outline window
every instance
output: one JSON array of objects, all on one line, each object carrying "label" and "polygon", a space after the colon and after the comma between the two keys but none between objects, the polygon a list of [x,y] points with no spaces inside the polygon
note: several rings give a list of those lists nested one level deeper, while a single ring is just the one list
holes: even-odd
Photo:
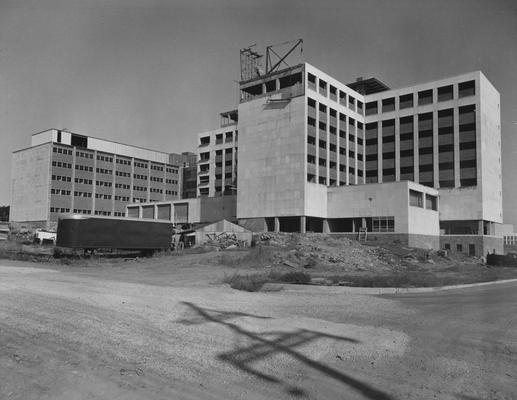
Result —
[{"label": "window", "polygon": [[418,105],[420,106],[430,104],[433,102],[433,93],[432,89],[428,89],[430,90],[426,90],[418,92]]},{"label": "window", "polygon": [[312,136],[309,135],[307,138],[307,143],[311,145],[315,145],[316,143],[316,138]]},{"label": "window", "polygon": [[470,81],[459,83],[458,90],[459,88],[458,96],[459,94],[459,98],[471,96],[475,95],[475,81],[473,80],[471,81]]},{"label": "window", "polygon": [[372,232],[394,232],[395,230],[394,221],[394,217],[392,216],[382,216],[378,217],[372,217]]},{"label": "window", "polygon": [[203,152],[205,153],[200,153],[200,160],[201,162],[206,161],[208,161],[210,158],[210,153],[208,152]]},{"label": "window", "polygon": [[308,106],[312,108],[315,108],[316,106],[316,101],[313,99],[309,97],[308,100]]},{"label": "window", "polygon": [[457,245],[456,243],[456,250],[459,252],[463,252],[463,248],[462,244],[458,243]]},{"label": "window", "polygon": [[439,87],[438,90],[438,102],[440,102],[449,100],[453,99],[453,85],[449,85],[447,86]]},{"label": "window", "polygon": [[378,108],[377,101],[372,101],[374,102],[370,102],[366,103],[365,110],[365,116],[377,114],[378,112]]},{"label": "window", "polygon": [[426,209],[437,211],[437,197],[429,194],[426,194]]},{"label": "window", "polygon": [[308,79],[307,77],[308,84],[308,88],[314,90],[315,90],[316,86],[316,76],[310,73],[308,73]]},{"label": "window", "polygon": [[325,96],[327,95],[327,82],[321,79],[319,79],[319,93]]},{"label": "window", "polygon": [[395,109],[395,98],[389,98],[387,99],[383,99],[382,102],[382,111],[383,113],[386,112],[394,111]]},{"label": "window", "polygon": [[444,243],[444,248],[445,250],[449,250],[450,252],[451,246],[450,248],[450,243]]},{"label": "window", "polygon": [[413,206],[423,208],[423,193],[413,190],[410,189],[409,192],[410,201],[410,205]]},{"label": "window", "polygon": [[412,94],[401,95],[399,98],[399,109],[403,109],[413,107],[413,94],[411,93]]},{"label": "window", "polygon": [[208,136],[200,138],[200,144],[201,146],[205,146],[210,144],[210,136]]},{"label": "window", "polygon": [[308,154],[307,157],[307,162],[313,164],[315,164],[316,160],[315,156],[313,155]]}]

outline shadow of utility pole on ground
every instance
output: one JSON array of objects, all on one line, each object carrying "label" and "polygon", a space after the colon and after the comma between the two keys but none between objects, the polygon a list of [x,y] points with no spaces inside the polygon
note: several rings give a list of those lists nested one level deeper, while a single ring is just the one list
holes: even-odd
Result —
[{"label": "shadow of utility pole on ground", "polygon": [[293,395],[302,397],[308,395],[303,389],[291,386],[277,377],[262,373],[252,367],[252,363],[266,357],[281,353],[286,354],[306,365],[338,381],[344,385],[359,392],[369,399],[382,400],[395,400],[390,395],[324,364],[314,360],[304,355],[295,348],[322,338],[326,338],[353,343],[360,343],[356,339],[327,334],[310,330],[300,329],[293,332],[284,332],[274,331],[259,333],[255,333],[247,330],[230,321],[235,318],[242,317],[250,317],[264,319],[269,318],[237,312],[227,312],[203,308],[189,302],[183,302],[193,313],[191,318],[179,320],[179,323],[190,325],[212,322],[225,326],[236,334],[251,339],[252,344],[244,347],[239,347],[231,351],[219,354],[218,359],[229,363],[243,371],[271,383],[276,383],[286,387],[286,391]]}]

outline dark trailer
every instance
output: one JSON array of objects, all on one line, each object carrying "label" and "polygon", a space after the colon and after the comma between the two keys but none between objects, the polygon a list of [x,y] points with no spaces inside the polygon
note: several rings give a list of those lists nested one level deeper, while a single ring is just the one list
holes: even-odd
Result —
[{"label": "dark trailer", "polygon": [[56,245],[62,247],[90,250],[97,249],[110,249],[133,250],[150,251],[170,248],[173,232],[173,226],[171,222],[165,221],[146,220],[120,217],[107,217],[89,216],[77,214],[67,214],[59,216]]}]

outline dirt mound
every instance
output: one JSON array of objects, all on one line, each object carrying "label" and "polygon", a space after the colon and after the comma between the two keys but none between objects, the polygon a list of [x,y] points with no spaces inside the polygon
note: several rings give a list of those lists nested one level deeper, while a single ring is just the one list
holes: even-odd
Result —
[{"label": "dirt mound", "polygon": [[402,259],[387,250],[377,246],[368,246],[356,241],[345,238],[338,238],[327,235],[317,234],[275,233],[267,233],[260,235],[259,243],[266,245],[276,248],[274,259],[274,264],[283,265],[294,268],[314,268],[323,267],[343,271],[394,271],[401,263]]}]

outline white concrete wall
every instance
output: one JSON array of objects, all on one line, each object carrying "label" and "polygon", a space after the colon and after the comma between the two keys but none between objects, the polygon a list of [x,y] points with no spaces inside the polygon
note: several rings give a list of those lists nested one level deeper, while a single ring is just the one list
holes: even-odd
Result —
[{"label": "white concrete wall", "polygon": [[328,218],[346,218],[361,217],[384,216],[393,216],[395,219],[395,232],[400,233],[408,233],[408,223],[407,219],[408,209],[408,186],[407,182],[394,182],[387,184],[369,184],[353,186],[346,186],[335,188],[329,188],[328,199]]},{"label": "white concrete wall", "polygon": [[322,218],[327,218],[328,208],[328,190],[327,186],[320,184],[305,182],[305,211],[303,215]]},{"label": "white concrete wall", "polygon": [[43,221],[49,219],[50,188],[51,148],[51,144],[44,144],[38,146],[16,152],[12,154],[11,185],[10,220],[22,222],[25,221]]},{"label": "white concrete wall", "polygon": [[502,178],[501,153],[500,96],[498,92],[483,74],[480,74],[479,84],[480,96],[480,111],[476,114],[480,116],[480,128],[478,134],[479,152],[478,160],[481,171],[482,197],[482,211],[484,220],[501,223],[503,222],[502,205]]},{"label": "white concrete wall", "polygon": [[305,146],[306,139],[305,132],[305,96],[299,96],[285,103],[267,105],[267,96],[239,104],[239,121],[238,125],[239,135],[238,187],[237,218],[247,218],[273,216],[291,216],[304,214],[304,191],[306,178],[305,167],[306,163]]},{"label": "white concrete wall", "polygon": [[483,218],[482,207],[481,186],[475,187],[468,187],[444,189],[439,189],[440,203],[439,209],[440,213],[440,220],[479,220]]},{"label": "white concrete wall", "polygon": [[346,186],[335,188],[329,188],[328,195],[328,218],[345,218],[387,216],[393,216],[395,220],[395,232],[439,236],[439,213],[435,211],[409,205],[409,190],[412,189],[427,194],[437,196],[438,192],[434,189],[406,181],[380,184],[370,184],[354,186]]}]

